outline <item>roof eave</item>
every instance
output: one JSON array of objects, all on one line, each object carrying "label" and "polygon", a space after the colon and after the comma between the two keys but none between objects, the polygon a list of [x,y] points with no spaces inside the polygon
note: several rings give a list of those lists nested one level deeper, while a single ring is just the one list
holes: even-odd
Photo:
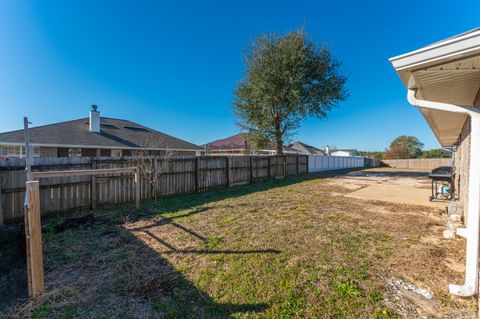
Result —
[{"label": "roof eave", "polygon": [[[417,87],[415,76],[417,71],[461,60],[475,56],[480,55],[480,29],[476,29],[457,36],[435,43],[414,51],[394,57],[389,60],[401,79],[405,87],[409,89]],[[450,146],[456,142],[460,133],[463,126],[463,121],[458,120],[458,130],[446,134],[444,128],[438,126],[435,120],[435,113],[439,111],[425,110],[420,110],[437,139],[442,146]],[[422,94],[421,87],[419,91],[420,97]],[[458,136],[454,136],[457,132]]]},{"label": "roof eave", "polygon": [[449,62],[459,59],[478,54],[480,54],[480,29],[476,29],[462,35],[455,37],[429,45],[420,49],[390,58],[389,60],[394,68],[397,72],[405,86],[408,88],[412,84],[409,83],[411,72],[438,64]]},{"label": "roof eave", "polygon": [[465,56],[472,55],[479,51],[480,51],[480,29],[476,29],[460,36],[441,41],[414,51],[390,58],[389,60],[397,71],[397,72],[406,69],[416,69],[427,66],[425,64],[435,64],[436,61],[443,60],[456,59],[460,56]]}]

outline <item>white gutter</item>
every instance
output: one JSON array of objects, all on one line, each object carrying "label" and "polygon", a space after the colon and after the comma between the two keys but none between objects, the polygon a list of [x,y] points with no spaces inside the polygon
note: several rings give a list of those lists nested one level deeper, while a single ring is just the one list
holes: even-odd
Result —
[{"label": "white gutter", "polygon": [[479,110],[471,107],[416,99],[416,90],[409,89],[407,98],[409,103],[420,108],[425,108],[449,112],[460,113],[470,115],[471,127],[470,154],[469,183],[468,196],[468,224],[466,230],[459,231],[459,235],[465,236],[467,240],[466,255],[466,267],[465,282],[462,286],[449,284],[449,290],[451,294],[464,297],[471,296],[477,293],[478,289],[479,252],[480,210],[480,114]]}]

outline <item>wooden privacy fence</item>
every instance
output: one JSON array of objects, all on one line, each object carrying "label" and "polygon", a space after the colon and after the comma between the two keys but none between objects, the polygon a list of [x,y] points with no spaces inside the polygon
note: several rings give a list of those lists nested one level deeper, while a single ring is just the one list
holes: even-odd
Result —
[{"label": "wooden privacy fence", "polygon": [[371,168],[380,167],[382,164],[381,160],[369,158],[365,157],[364,160],[364,166],[367,168]]},{"label": "wooden privacy fence", "polygon": [[444,166],[452,166],[452,158],[422,158],[420,159],[405,159],[385,160],[381,160],[384,164],[393,168],[408,169],[417,169],[421,170],[430,171],[437,167]]},{"label": "wooden privacy fence", "polygon": [[[237,156],[233,157],[217,156],[187,157],[174,157],[162,165],[163,169],[156,191],[162,196],[185,194],[212,189],[247,184],[274,178],[279,178],[308,172],[308,157],[303,155],[287,155],[283,156]],[[94,208],[98,205],[113,205],[135,201],[135,189],[134,177],[130,174],[112,174],[95,176],[59,176],[40,179],[40,196],[41,211],[43,215],[51,213],[79,209]],[[0,160],[0,224],[4,222],[10,222],[22,219],[24,214],[23,209],[26,177],[25,170],[25,159],[12,158],[5,160]],[[137,157],[107,158],[103,157],[93,158],[83,157],[76,158],[34,158],[32,172],[138,167],[141,159]],[[146,179],[140,177],[140,199],[149,199],[153,197],[154,191]],[[155,161],[165,161],[160,156]]]}]

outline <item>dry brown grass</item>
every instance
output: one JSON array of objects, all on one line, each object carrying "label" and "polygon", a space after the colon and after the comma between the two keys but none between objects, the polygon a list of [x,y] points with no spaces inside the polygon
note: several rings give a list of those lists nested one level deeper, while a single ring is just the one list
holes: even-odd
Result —
[{"label": "dry brown grass", "polygon": [[[16,307],[9,314],[19,317],[31,315],[35,318],[117,317],[136,318],[396,318],[400,315],[409,318],[473,318],[476,301],[449,297],[447,289],[448,283],[460,283],[463,279],[464,242],[460,240],[446,240],[441,237],[443,226],[441,211],[425,207],[362,201],[340,196],[353,191],[334,178],[311,178],[277,181],[215,192],[168,199],[144,205],[146,216],[129,215],[125,210],[104,214],[93,227],[70,230],[60,234],[45,234],[45,245],[47,290],[52,294],[43,303],[24,308]],[[434,292],[434,298],[429,300],[407,291],[396,291],[388,284],[397,278]]]}]

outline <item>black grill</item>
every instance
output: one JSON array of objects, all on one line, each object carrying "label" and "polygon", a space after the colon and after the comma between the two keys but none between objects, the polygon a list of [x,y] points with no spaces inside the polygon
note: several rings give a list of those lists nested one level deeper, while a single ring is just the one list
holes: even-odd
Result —
[{"label": "black grill", "polygon": [[451,166],[444,166],[440,167],[433,169],[429,175],[430,178],[432,179],[450,181],[453,179],[453,167]]},{"label": "black grill", "polygon": [[454,189],[454,168],[451,166],[444,166],[433,169],[429,175],[432,181],[432,194],[430,197],[430,202],[434,199],[453,199]]}]

